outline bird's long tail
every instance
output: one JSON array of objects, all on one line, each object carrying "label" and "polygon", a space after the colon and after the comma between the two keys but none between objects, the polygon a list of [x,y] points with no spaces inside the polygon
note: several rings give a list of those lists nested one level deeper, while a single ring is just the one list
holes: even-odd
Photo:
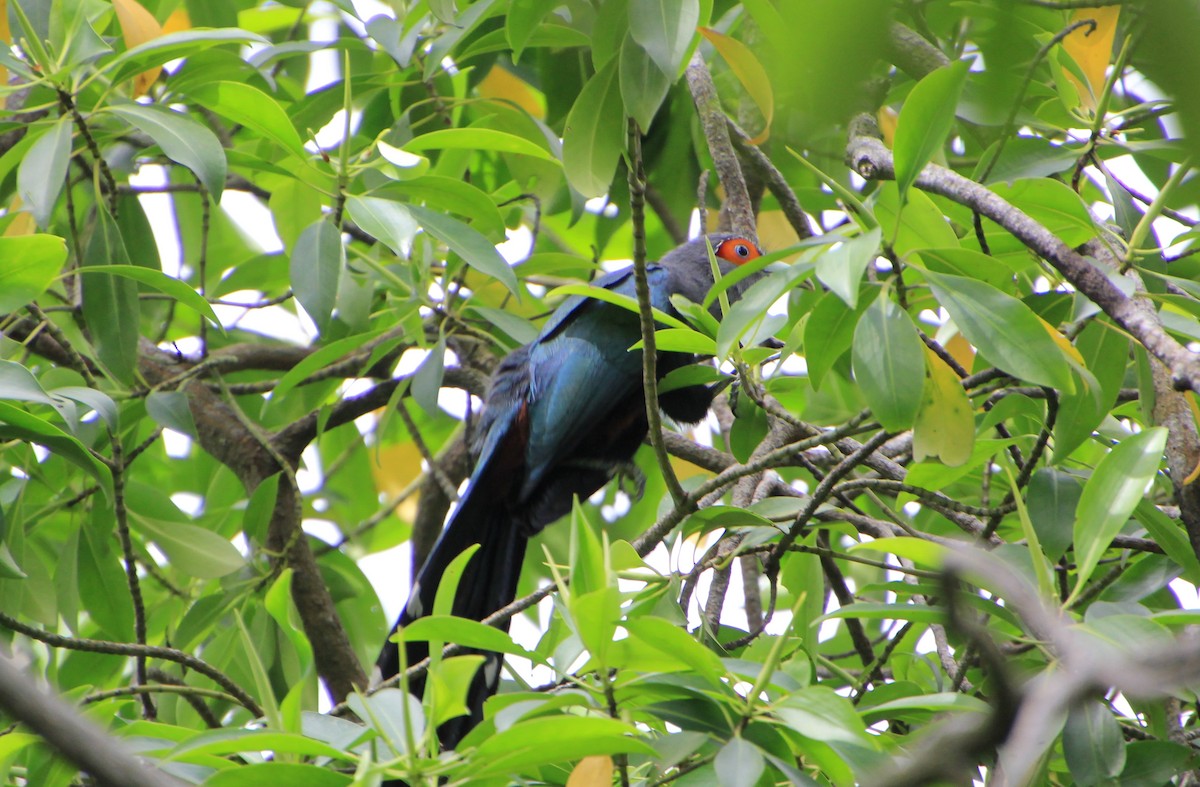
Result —
[{"label": "bird's long tail", "polygon": [[[528,538],[523,529],[493,494],[489,494],[488,485],[477,478],[471,483],[446,527],[419,572],[407,604],[392,632],[433,612],[438,587],[451,562],[473,544],[481,547],[471,559],[459,583],[453,606],[453,615],[479,621],[514,600]],[[484,653],[486,660],[472,682],[467,699],[469,714],[446,722],[437,731],[443,748],[453,748],[467,732],[483,719],[483,703],[496,692],[499,683],[501,656],[495,653]],[[376,663],[383,680],[400,672],[400,646],[388,638]],[[415,665],[429,655],[428,643],[422,640],[403,643],[406,666]],[[409,681],[409,691],[418,696],[424,696],[425,678],[423,674]],[[508,624],[500,626],[507,631]]]}]

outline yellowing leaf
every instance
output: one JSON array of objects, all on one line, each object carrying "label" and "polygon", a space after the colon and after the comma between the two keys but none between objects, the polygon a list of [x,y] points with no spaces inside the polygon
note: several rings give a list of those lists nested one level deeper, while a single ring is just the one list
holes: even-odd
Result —
[{"label": "yellowing leaf", "polygon": [[884,142],[889,149],[892,148],[898,119],[898,114],[892,107],[884,106],[879,109],[877,114],[877,118]]},{"label": "yellowing leaf", "polygon": [[189,16],[185,8],[181,7],[172,12],[162,26],[162,31],[164,35],[169,33],[182,32],[191,29],[191,24]]},{"label": "yellowing leaf", "polygon": [[595,755],[582,758],[572,771],[567,782],[567,787],[611,787],[614,768],[613,759],[607,755]]},{"label": "yellowing leaf", "polygon": [[764,128],[749,142],[755,145],[762,144],[769,136],[774,108],[773,90],[767,73],[751,49],[741,42],[709,28],[699,27],[700,34],[710,41],[742,85],[764,118]]},{"label": "yellowing leaf", "polygon": [[[113,0],[113,5],[120,24],[127,50],[162,36],[164,31],[154,16],[135,0]],[[161,72],[161,67],[156,66],[135,76],[133,95],[137,97],[145,94]]]},{"label": "yellowing leaf", "polygon": [[975,435],[974,414],[969,400],[956,374],[944,361],[926,347],[926,376],[921,405],[913,427],[913,459],[918,462],[935,455],[947,466],[962,466],[972,457]]},{"label": "yellowing leaf", "polygon": [[972,371],[975,358],[975,350],[969,342],[963,337],[961,333],[956,333],[944,346],[948,353],[968,372]]},{"label": "yellowing leaf", "polygon": [[1079,350],[1059,331],[1044,320],[1039,317],[1039,320],[1051,338],[1067,356],[1081,367],[1086,368],[1086,364]]},{"label": "yellowing leaf", "polygon": [[[775,250],[789,248],[799,243],[799,238],[782,210],[766,210],[759,214],[756,221],[759,241],[761,246],[766,249]],[[716,216],[709,216],[709,227],[715,226]]]},{"label": "yellowing leaf", "polygon": [[545,119],[545,100],[541,93],[535,90],[526,82],[502,66],[495,64],[477,87],[478,93],[485,98],[508,101],[523,109],[535,118]]},{"label": "yellowing leaf", "polygon": [[1106,80],[1106,71],[1111,59],[1114,38],[1120,10],[1119,5],[1094,8],[1081,8],[1074,11],[1071,19],[1072,23],[1091,19],[1097,24],[1094,29],[1089,26],[1081,26],[1064,39],[1063,46],[1088,79],[1090,90],[1086,90],[1074,75],[1064,69],[1066,76],[1075,86],[1085,105],[1093,109],[1096,104],[1096,97],[1102,90]]},{"label": "yellowing leaf", "polygon": [[411,441],[382,447],[376,452],[376,461],[372,467],[377,489],[389,496],[395,496],[405,489],[422,471],[422,457],[417,447]]},{"label": "yellowing leaf", "polygon": [[[12,41],[8,18],[7,0],[0,0],[0,42],[7,47]],[[8,72],[6,67],[0,65],[0,85],[8,85]]]},{"label": "yellowing leaf", "polygon": [[[3,235],[7,237],[30,235],[36,231],[36,223],[32,213],[28,211],[18,212],[22,205],[22,201],[18,195],[14,195],[9,209],[10,213],[15,214],[13,220],[5,229]],[[1,5],[5,0],[0,0]]]}]

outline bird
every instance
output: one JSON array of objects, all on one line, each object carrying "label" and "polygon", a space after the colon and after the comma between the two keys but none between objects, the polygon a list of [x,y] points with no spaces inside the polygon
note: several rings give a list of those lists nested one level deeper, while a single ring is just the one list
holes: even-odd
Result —
[{"label": "bird", "polygon": [[[575,295],[559,304],[533,341],[509,353],[495,370],[484,402],[473,447],[474,469],[452,515],[418,571],[407,602],[392,631],[393,635],[414,621],[432,613],[437,587],[451,562],[471,545],[480,544],[463,574],[452,605],[452,615],[480,620],[513,601],[528,539],[571,511],[575,497],[586,499],[607,483],[617,470],[627,466],[648,432],[641,352],[629,350],[642,336],[637,313],[598,299]],[[701,304],[714,282],[708,251],[710,244],[722,276],[764,253],[752,239],[731,233],[697,237],[645,266],[653,308],[678,317],[670,297],[677,295]],[[498,690],[501,655],[488,652],[467,693],[468,714],[441,723],[437,733],[442,748],[453,749],[483,718],[483,702]],[[691,385],[659,394],[659,409],[677,423],[695,424],[706,417],[714,392],[706,385]],[[407,641],[400,645],[390,635],[377,658],[376,684],[400,673],[402,646],[407,667],[429,656],[428,642]],[[598,277],[593,285],[636,298],[633,266]],[[656,369],[659,378],[696,360],[686,352],[659,352]],[[758,276],[748,277],[729,288],[729,300],[735,300]],[[421,697],[425,686],[423,674],[408,681],[409,692]]]}]

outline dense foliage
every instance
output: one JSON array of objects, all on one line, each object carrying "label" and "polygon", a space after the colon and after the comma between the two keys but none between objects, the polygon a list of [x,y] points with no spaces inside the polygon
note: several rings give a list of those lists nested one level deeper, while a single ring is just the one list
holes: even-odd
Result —
[{"label": "dense foliage", "polygon": [[[0,628],[14,657],[0,668],[0,773],[9,784],[68,785],[109,765],[129,784],[151,783],[124,759],[130,751],[187,784],[457,784],[910,784],[976,778],[1002,783],[1165,784],[1195,769],[1200,649],[1187,635],[1200,576],[1200,355],[1200,257],[1191,256],[1200,190],[1188,162],[1200,148],[1200,8],[1188,0],[1134,2],[807,0],[7,0],[0,157]],[[472,421],[497,358],[534,336],[547,311],[613,261],[655,259],[700,225],[756,233],[774,265],[740,302],[722,304],[723,320],[687,303],[655,342],[705,359],[660,383],[720,385],[714,417],[697,431],[668,429],[638,456],[646,487],[621,479],[532,544],[516,611],[542,634],[524,645],[485,625],[434,615],[406,632],[436,643],[424,703],[393,687],[365,694],[371,664],[390,624],[359,562],[403,543],[427,550],[465,473]],[[478,659],[463,644],[518,656],[486,719],[455,752],[438,753],[434,727],[457,712]],[[62,708],[36,693],[52,720],[34,718],[6,698],[49,686],[116,739],[99,747],[61,733]],[[389,609],[402,601],[408,557],[395,557]]]}]

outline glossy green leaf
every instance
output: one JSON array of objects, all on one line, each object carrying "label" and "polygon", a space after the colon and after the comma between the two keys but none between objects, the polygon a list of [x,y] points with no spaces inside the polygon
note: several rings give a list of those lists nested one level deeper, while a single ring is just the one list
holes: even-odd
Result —
[{"label": "glossy green leaf", "polygon": [[561,0],[513,0],[505,17],[505,31],[508,42],[512,50],[513,63],[519,62],[521,55],[540,24],[551,11],[560,4]]},{"label": "glossy green leaf", "polygon": [[[136,283],[130,279],[115,277],[84,275],[81,280],[82,310],[100,361],[120,382],[130,386],[134,382],[138,356],[138,344],[140,333],[140,309]],[[118,228],[107,209],[100,205],[92,233],[84,251],[82,267],[128,266],[130,261]]]},{"label": "glossy green leaf", "polygon": [[111,493],[112,485],[111,473],[106,465],[93,455],[80,441],[46,421],[6,402],[0,401],[0,437],[7,439],[18,439],[42,445],[81,468],[100,484],[107,493]]},{"label": "glossy green leaf", "polygon": [[759,748],[740,736],[735,736],[725,743],[718,752],[713,763],[716,774],[721,784],[733,787],[753,787],[761,776],[765,768],[764,758]]},{"label": "glossy green leaf", "polygon": [[1025,304],[983,282],[963,277],[929,271],[925,275],[938,301],[948,312],[961,332],[990,362],[1019,379],[1069,392],[1075,390],[1070,367],[1064,354],[1047,332],[1045,327]]},{"label": "glossy green leaf", "polygon": [[563,166],[568,182],[585,197],[599,197],[608,191],[619,159],[624,148],[626,128],[618,76],[618,64],[615,60],[598,72],[585,84],[568,115],[563,135]]},{"label": "glossy green leaf", "polygon": [[673,77],[680,69],[700,21],[700,0],[629,0],[629,30],[634,39],[647,53],[663,73]]},{"label": "glossy green leaf", "polygon": [[146,407],[148,415],[159,425],[173,430],[182,434],[197,438],[198,434],[188,401],[187,395],[180,391],[165,391],[159,390],[150,392],[146,399]]},{"label": "glossy green leaf", "polygon": [[268,44],[268,40],[259,35],[235,28],[217,29],[195,29],[163,35],[120,54],[106,65],[105,69],[111,69],[111,79],[115,82],[120,82],[146,70],[173,60],[190,56],[215,46],[226,44],[242,45],[251,43]]},{"label": "glossy green leaf", "polygon": [[622,45],[619,57],[619,88],[626,114],[634,118],[642,130],[650,128],[652,121],[671,87],[672,79],[658,66],[641,45],[636,42],[632,35],[628,35]]},{"label": "glossy green leaf", "polygon": [[[1048,178],[1018,180],[1011,184],[994,184],[990,187],[996,194],[1005,199],[1040,223],[1070,246],[1076,246],[1096,236],[1097,230],[1087,206],[1079,195],[1063,182]],[[985,226],[989,235],[1003,231],[986,219]]]},{"label": "glossy green leaf", "polygon": [[17,236],[0,236],[0,256],[5,262],[0,268],[0,312],[11,312],[40,297],[54,281],[66,260],[67,252],[65,241],[61,237],[43,234]]},{"label": "glossy green leaf", "polygon": [[860,285],[865,271],[878,255],[881,236],[881,229],[876,227],[857,237],[847,239],[839,245],[827,251],[818,258],[816,265],[816,277],[827,287],[841,298],[850,309],[856,309]]},{"label": "glossy green leaf", "polygon": [[482,778],[510,773],[526,767],[578,759],[591,755],[626,753],[653,755],[655,751],[645,741],[638,737],[636,728],[623,722],[605,717],[560,715],[523,721],[484,740],[476,751],[476,759],[468,764],[471,778]]},{"label": "glossy green leaf", "polygon": [[122,118],[152,138],[169,158],[189,168],[203,184],[215,202],[219,201],[224,188],[227,166],[224,150],[215,134],[206,126],[186,115],[156,105],[123,104],[109,107],[110,112]]},{"label": "glossy green leaf", "polygon": [[477,230],[451,217],[411,204],[407,209],[426,232],[444,243],[470,266],[485,275],[498,280],[511,292],[517,293],[518,287],[516,277],[511,267],[490,241]]},{"label": "glossy green leaf", "polygon": [[558,159],[543,147],[525,138],[509,133],[486,128],[475,128],[441,129],[417,136],[404,145],[404,149],[409,152],[436,150],[483,150],[528,156],[558,163]]},{"label": "glossy green leaf", "polygon": [[322,333],[328,328],[337,296],[339,279],[345,262],[345,251],[340,234],[329,218],[323,218],[307,228],[301,235],[291,255],[289,274],[293,291],[297,299]]},{"label": "glossy green leaf", "polygon": [[346,201],[346,208],[350,217],[358,227],[386,245],[398,256],[406,257],[417,230],[417,224],[406,206],[393,200],[351,195]]},{"label": "glossy green leaf", "polygon": [[130,481],[125,489],[132,527],[156,544],[168,557],[173,566],[192,576],[203,578],[218,578],[244,567],[245,560],[229,540],[210,530],[191,523],[188,516],[181,511],[161,491],[139,481]]},{"label": "glossy green leaf", "polygon": [[220,326],[219,318],[207,300],[186,283],[165,274],[158,270],[137,265],[110,264],[110,265],[79,269],[78,273],[89,275],[109,275],[133,280],[171,296],[176,301],[208,319],[215,325]]},{"label": "glossy green leaf", "polygon": [[70,159],[73,125],[69,115],[63,115],[47,130],[39,136],[19,165],[17,182],[19,196],[29,207],[39,227],[46,228],[63,187]]},{"label": "glossy green leaf", "polygon": [[220,771],[215,773],[205,780],[206,787],[260,787],[264,784],[286,784],[290,787],[348,787],[353,781],[351,775],[317,766],[282,762],[260,762]]},{"label": "glossy green leaf", "polygon": [[854,333],[852,352],[854,376],[876,419],[889,431],[902,431],[912,426],[921,405],[925,378],[924,347],[910,318],[887,297],[885,292],[866,309]]},{"label": "glossy green leaf", "polygon": [[1078,784],[1099,784],[1119,775],[1124,767],[1126,758],[1124,737],[1120,726],[1105,703],[1093,700],[1072,707],[1068,713],[1063,733],[1063,752],[1072,776]]},{"label": "glossy green leaf", "polygon": [[1100,424],[1116,402],[1129,360],[1129,337],[1107,321],[1095,320],[1087,325],[1076,340],[1075,345],[1089,370],[1093,373],[1100,387],[1098,391],[1080,384],[1075,392],[1060,396],[1058,417],[1054,426],[1054,462],[1060,463],[1085,441]]},{"label": "glossy green leaf", "polygon": [[1075,515],[1083,487],[1073,476],[1051,468],[1041,468],[1034,473],[1027,488],[1026,495],[1029,516],[1043,550],[1052,561],[1056,561],[1065,554],[1072,541]]},{"label": "glossy green leaf", "polygon": [[730,309],[721,321],[717,336],[717,357],[724,359],[737,347],[742,340],[767,318],[767,310],[780,298],[805,280],[815,267],[809,263],[795,263],[772,273],[750,286]]},{"label": "glossy green leaf", "polygon": [[902,202],[922,169],[945,143],[954,122],[955,110],[969,67],[968,61],[960,60],[929,73],[912,89],[902,107],[897,123],[893,147],[896,179]]},{"label": "glossy green leaf", "polygon": [[214,112],[255,131],[298,157],[307,158],[303,142],[289,116],[275,99],[252,85],[228,81],[202,83],[191,91],[193,97]]},{"label": "glossy green leaf", "polygon": [[1073,529],[1077,570],[1076,585],[1072,595],[1078,595],[1113,538],[1125,524],[1158,470],[1166,443],[1167,429],[1154,427],[1132,435],[1124,439],[1102,459],[1085,486],[1078,505]]}]

